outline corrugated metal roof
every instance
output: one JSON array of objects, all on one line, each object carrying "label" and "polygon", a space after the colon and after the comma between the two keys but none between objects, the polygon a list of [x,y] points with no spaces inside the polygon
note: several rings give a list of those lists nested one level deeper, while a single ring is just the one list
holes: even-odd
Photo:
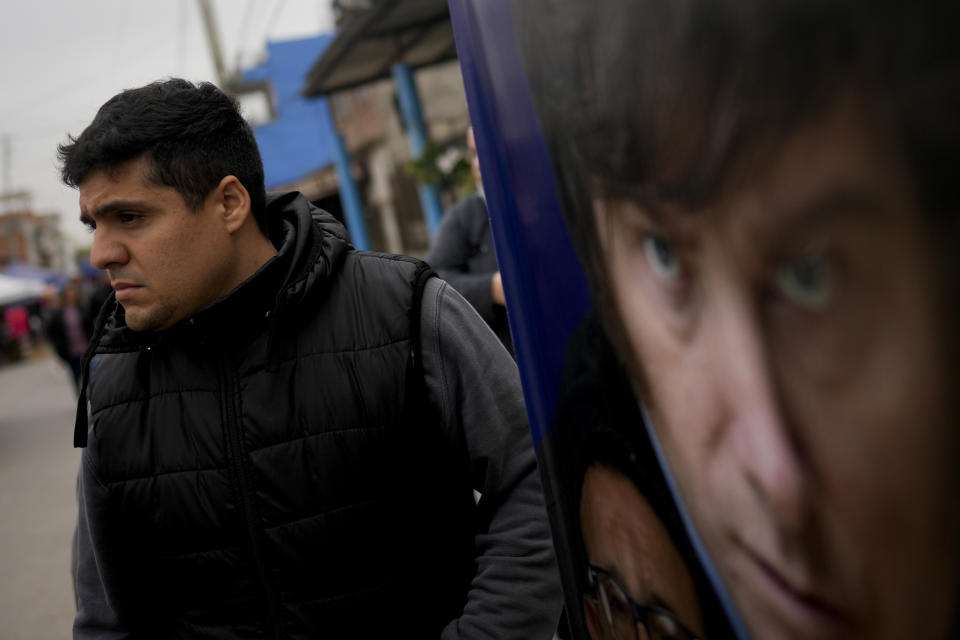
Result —
[{"label": "corrugated metal roof", "polygon": [[353,11],[344,21],[335,40],[310,69],[303,90],[306,96],[319,96],[389,77],[394,63],[403,63],[416,68],[456,59],[456,50],[446,0],[377,0],[369,9]]}]

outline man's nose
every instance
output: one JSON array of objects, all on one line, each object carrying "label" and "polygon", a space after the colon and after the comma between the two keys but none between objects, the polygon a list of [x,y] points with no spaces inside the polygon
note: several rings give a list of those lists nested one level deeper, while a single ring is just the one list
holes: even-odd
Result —
[{"label": "man's nose", "polygon": [[784,412],[779,384],[775,377],[768,346],[759,316],[748,296],[732,294],[721,304],[714,318],[716,324],[714,361],[724,373],[717,378],[721,397],[721,419],[727,446],[721,449],[734,456],[734,466],[742,474],[765,510],[775,519],[778,527],[787,532],[800,533],[810,509],[807,466],[798,434]]},{"label": "man's nose", "polygon": [[128,253],[124,246],[109,234],[107,230],[98,227],[95,232],[91,250],[90,259],[92,266],[98,269],[106,269],[112,265],[122,265],[126,263],[129,257]]}]

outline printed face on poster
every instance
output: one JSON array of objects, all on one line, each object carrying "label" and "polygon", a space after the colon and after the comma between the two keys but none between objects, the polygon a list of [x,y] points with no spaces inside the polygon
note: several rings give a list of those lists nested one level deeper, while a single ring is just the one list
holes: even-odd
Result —
[{"label": "printed face on poster", "polygon": [[648,0],[574,4],[552,0],[452,0],[450,6],[527,402],[548,498],[574,636],[597,638],[671,637],[844,638],[948,637],[956,621],[960,520],[956,512],[958,440],[956,302],[957,196],[951,182],[960,140],[960,49],[948,29],[958,9],[942,2],[903,6],[858,2],[728,2]]}]

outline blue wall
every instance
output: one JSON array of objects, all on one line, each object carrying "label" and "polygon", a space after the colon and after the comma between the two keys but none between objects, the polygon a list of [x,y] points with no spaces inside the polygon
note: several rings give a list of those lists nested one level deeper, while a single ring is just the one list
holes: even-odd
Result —
[{"label": "blue wall", "polygon": [[269,81],[273,87],[278,119],[271,123],[255,127],[255,135],[263,158],[266,186],[268,190],[299,180],[334,163],[335,149],[332,134],[333,128],[327,98],[305,98],[300,94],[308,71],[334,39],[334,34],[326,34],[314,37],[287,41],[267,42],[268,58],[264,63],[243,73],[243,80],[248,82]]}]

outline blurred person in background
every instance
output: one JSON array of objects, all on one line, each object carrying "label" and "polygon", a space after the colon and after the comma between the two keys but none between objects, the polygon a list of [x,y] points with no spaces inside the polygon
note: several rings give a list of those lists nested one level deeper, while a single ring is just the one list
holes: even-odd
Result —
[{"label": "blurred person in background", "polygon": [[513,347],[508,325],[502,281],[496,257],[483,188],[473,130],[471,126],[467,132],[468,152],[477,192],[461,199],[444,216],[433,240],[425,261],[435,268],[439,276],[448,282],[471,303],[508,350],[513,354]]},{"label": "blurred person in background", "polygon": [[960,161],[960,6],[955,2],[870,2],[855,0],[656,0],[591,3],[523,0],[513,3],[516,28],[568,223],[608,331],[631,376],[699,536],[752,636],[764,640],[787,638],[956,638],[960,558],[960,464],[960,398],[957,394],[960,206],[955,174]]},{"label": "blurred person in background", "polygon": [[82,304],[80,282],[76,279],[71,279],[63,288],[44,311],[44,328],[46,336],[58,357],[66,364],[71,373],[75,388],[79,392],[82,358],[86,350],[93,331],[93,319],[87,305]]},{"label": "blurred person in background", "polygon": [[83,291],[86,304],[87,313],[91,327],[95,324],[97,317],[107,300],[110,299],[112,291],[110,284],[109,274],[105,271],[101,271],[97,273],[88,275],[84,280],[81,290]]},{"label": "blurred person in background", "polygon": [[5,330],[11,359],[15,361],[26,358],[30,355],[31,342],[30,335],[29,310],[25,304],[17,303],[3,308]]},{"label": "blurred person in background", "polygon": [[290,638],[323,637],[551,638],[562,606],[558,576],[516,365],[469,304],[424,264],[409,257],[354,251],[341,224],[297,193],[266,194],[257,144],[235,101],[211,85],[174,79],[119,93],[102,106],[89,128],[60,147],[63,181],[79,189],[81,218],[94,232],[90,263],[108,272],[113,288],[84,359],[74,444],[84,448],[81,471],[75,638],[144,637]]}]

